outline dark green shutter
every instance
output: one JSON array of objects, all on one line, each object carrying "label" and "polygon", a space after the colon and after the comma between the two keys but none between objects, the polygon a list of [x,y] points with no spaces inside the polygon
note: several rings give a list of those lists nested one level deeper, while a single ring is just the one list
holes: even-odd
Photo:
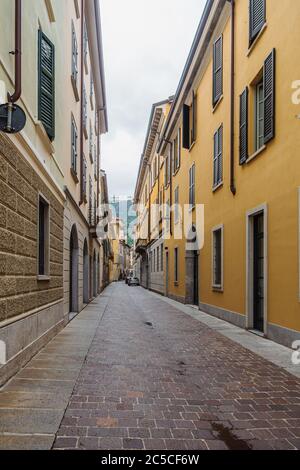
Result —
[{"label": "dark green shutter", "polygon": [[38,37],[38,118],[43,124],[50,140],[54,140],[55,136],[55,48],[53,44],[44,34],[41,30],[39,30]]},{"label": "dark green shutter", "polygon": [[264,66],[263,76],[264,94],[264,143],[266,144],[275,137],[275,55],[276,57],[275,48],[271,53],[265,61]]},{"label": "dark green shutter", "polygon": [[240,148],[239,146],[240,152],[239,159],[241,165],[247,161],[248,155],[248,86],[240,96]]},{"label": "dark green shutter", "polygon": [[250,0],[250,44],[252,43],[259,33],[263,26],[266,20],[266,0]]},{"label": "dark green shutter", "polygon": [[213,106],[215,106],[218,101],[221,97],[223,93],[223,38],[221,35],[216,41],[213,46]]},{"label": "dark green shutter", "polygon": [[191,139],[193,144],[196,140],[197,136],[197,97],[193,91],[192,108],[192,117],[193,121],[192,128],[192,134]]},{"label": "dark green shutter", "polygon": [[184,149],[189,149],[190,147],[190,110],[189,106],[184,104],[183,107],[183,120],[182,139],[182,145]]}]

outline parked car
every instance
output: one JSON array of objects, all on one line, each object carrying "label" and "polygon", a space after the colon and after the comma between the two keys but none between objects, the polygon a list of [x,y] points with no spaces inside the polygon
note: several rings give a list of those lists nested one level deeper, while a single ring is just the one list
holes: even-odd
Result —
[{"label": "parked car", "polygon": [[137,277],[130,277],[128,280],[128,286],[138,286],[140,285],[139,280]]}]

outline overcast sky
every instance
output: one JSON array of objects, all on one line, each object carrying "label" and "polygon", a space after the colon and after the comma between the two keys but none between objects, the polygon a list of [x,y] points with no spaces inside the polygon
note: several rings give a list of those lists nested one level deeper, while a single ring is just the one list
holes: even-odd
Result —
[{"label": "overcast sky", "polygon": [[102,138],[102,168],[107,171],[109,195],[126,196],[133,195],[134,191],[140,157],[142,152],[152,104],[167,98],[175,92],[185,63],[205,4],[205,0],[100,0],[102,21],[109,128],[109,133]]}]

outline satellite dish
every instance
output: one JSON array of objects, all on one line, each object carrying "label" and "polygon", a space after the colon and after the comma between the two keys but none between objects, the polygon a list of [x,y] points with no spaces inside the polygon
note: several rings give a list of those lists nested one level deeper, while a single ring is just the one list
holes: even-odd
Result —
[{"label": "satellite dish", "polygon": [[13,103],[7,103],[0,106],[0,131],[10,134],[14,134],[19,132],[25,127],[26,121],[26,117],[25,113],[22,108],[17,105]]}]

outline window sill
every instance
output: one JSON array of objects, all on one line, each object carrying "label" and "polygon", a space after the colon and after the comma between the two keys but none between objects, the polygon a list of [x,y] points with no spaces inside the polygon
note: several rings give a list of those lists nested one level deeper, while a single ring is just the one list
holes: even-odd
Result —
[{"label": "window sill", "polygon": [[249,48],[246,55],[248,57],[250,56],[252,52],[255,47],[256,44],[259,40],[263,34],[267,27],[267,22],[265,22],[257,36],[249,47]]},{"label": "window sill", "polygon": [[189,207],[189,211],[190,213],[194,211],[195,209],[195,205]]},{"label": "window sill", "polygon": [[217,286],[213,285],[212,288],[212,289],[214,292],[223,293],[224,291],[223,286]]},{"label": "window sill", "polygon": [[173,177],[175,177],[178,173],[180,169],[180,165],[175,171],[174,173],[173,171]]},{"label": "window sill", "polygon": [[215,192],[219,190],[219,189],[223,187],[223,181],[221,182],[215,186],[213,186],[212,191]]},{"label": "window sill", "polygon": [[77,185],[79,183],[79,179],[77,175],[77,174],[73,168],[71,168],[70,171],[71,174],[73,179]]},{"label": "window sill", "polygon": [[76,81],[75,80],[73,76],[71,74],[71,81],[72,85],[75,98],[76,102],[79,102],[80,100],[79,94]]},{"label": "window sill", "polygon": [[50,281],[50,276],[48,275],[37,275],[37,281],[42,282],[46,282]]},{"label": "window sill", "polygon": [[88,132],[86,127],[84,124],[83,129],[83,133],[85,137],[86,141],[88,138]]},{"label": "window sill", "polygon": [[196,143],[196,139],[191,145],[189,148],[189,152],[191,152]]},{"label": "window sill", "polygon": [[39,120],[35,122],[35,125],[39,134],[43,141],[49,152],[49,153],[54,154],[55,152],[55,148],[49,137],[43,124],[42,121]]},{"label": "window sill", "polygon": [[259,149],[246,160],[247,165],[248,164],[250,163],[265,151],[267,147],[268,146],[264,145]]},{"label": "window sill", "polygon": [[215,112],[219,106],[222,101],[223,101],[224,95],[222,94],[220,98],[218,100],[213,107],[213,108],[212,112],[215,113]]}]

